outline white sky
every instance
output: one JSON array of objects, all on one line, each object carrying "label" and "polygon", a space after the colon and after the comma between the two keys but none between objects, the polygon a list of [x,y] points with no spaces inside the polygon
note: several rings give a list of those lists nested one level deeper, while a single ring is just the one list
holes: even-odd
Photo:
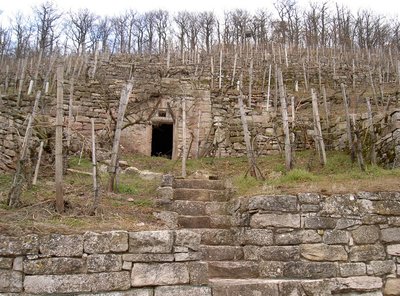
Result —
[{"label": "white sky", "polygon": [[[154,9],[165,9],[172,12],[181,10],[198,11],[211,10],[218,14],[222,14],[224,10],[231,10],[237,8],[241,8],[253,11],[259,8],[266,8],[274,11],[273,4],[275,0],[52,0],[61,9],[67,11],[71,9],[74,10],[81,8],[88,8],[95,13],[102,15],[117,15],[127,9],[133,9],[139,11],[146,11]],[[395,0],[326,0],[329,2],[343,4],[355,12],[359,9],[364,8],[380,14],[384,14],[390,17],[397,16],[400,11],[400,1]],[[31,8],[36,5],[43,3],[45,0],[1,0],[0,11],[4,11],[0,16],[0,21],[5,22],[19,10],[27,14],[31,13]],[[298,0],[298,3],[302,6],[307,6],[310,0]],[[313,2],[323,2],[318,0],[311,0]]]}]

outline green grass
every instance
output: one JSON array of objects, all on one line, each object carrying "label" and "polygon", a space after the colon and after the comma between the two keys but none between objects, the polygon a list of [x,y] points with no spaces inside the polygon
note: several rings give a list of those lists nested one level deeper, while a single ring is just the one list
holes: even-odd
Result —
[{"label": "green grass", "polygon": [[138,189],[133,185],[120,183],[119,185],[118,183],[118,187],[117,189],[118,193],[128,194],[132,195],[136,195],[138,193]]},{"label": "green grass", "polygon": [[271,182],[271,183],[276,185],[283,184],[287,184],[303,182],[307,182],[318,181],[318,176],[317,176],[310,172],[303,169],[293,169],[285,174],[279,178]]}]

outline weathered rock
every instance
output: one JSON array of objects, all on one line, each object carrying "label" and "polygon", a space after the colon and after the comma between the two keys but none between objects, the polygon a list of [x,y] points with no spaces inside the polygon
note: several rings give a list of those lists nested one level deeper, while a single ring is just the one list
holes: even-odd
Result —
[{"label": "weathered rock", "polygon": [[285,277],[302,278],[316,279],[323,278],[331,278],[336,276],[338,272],[337,271],[337,267],[335,263],[327,262],[287,262],[284,267],[283,274]]},{"label": "weathered rock", "polygon": [[210,261],[220,261],[239,260],[243,259],[243,251],[242,247],[238,246],[203,246],[201,249],[203,256],[203,260]]},{"label": "weathered rock", "polygon": [[208,264],[205,262],[189,262],[187,265],[189,270],[189,274],[190,282],[191,285],[204,285],[208,284],[208,279],[209,281],[208,274]]},{"label": "weathered rock", "polygon": [[276,261],[261,261],[259,265],[260,273],[260,277],[271,278],[278,278],[283,276],[283,274],[284,262]]},{"label": "weathered rock", "polygon": [[178,262],[191,261],[198,261],[202,259],[203,257],[203,256],[202,252],[198,252],[188,251],[190,252],[180,253],[174,253],[174,261]]},{"label": "weathered rock", "polygon": [[23,262],[24,261],[24,257],[22,256],[17,256],[19,257],[15,257],[13,261],[13,267],[12,267],[14,271],[22,271],[20,272],[24,271]]},{"label": "weathered rock", "polygon": [[322,239],[320,235],[314,230],[301,230],[297,231],[293,231],[285,233],[277,234],[275,237],[275,243],[278,245],[295,245],[305,243],[318,243],[322,241]]},{"label": "weathered rock", "polygon": [[384,289],[384,295],[391,296],[396,296],[400,295],[400,278],[395,278],[397,279],[391,278],[393,279],[387,279]]},{"label": "weathered rock", "polygon": [[211,296],[212,294],[211,288],[207,287],[185,286],[166,286],[162,287],[156,287],[155,290],[154,296],[181,296],[185,295],[206,296]]},{"label": "weathered rock", "polygon": [[321,196],[319,194],[313,193],[302,193],[298,194],[299,203],[304,204],[312,204],[317,205],[319,204],[321,200]]},{"label": "weathered rock", "polygon": [[35,294],[46,294],[69,293],[99,292],[102,291],[122,291],[130,288],[130,277],[128,271],[121,271],[123,272],[100,273],[91,274],[61,275],[41,275],[25,276],[24,285],[25,292]]},{"label": "weathered rock", "polygon": [[288,281],[282,280],[279,284],[279,295],[312,295],[325,296],[332,295],[329,288],[329,281],[323,280],[302,280],[294,281],[290,280]]},{"label": "weathered rock", "polygon": [[122,257],[123,261],[134,262],[170,262],[174,261],[174,254],[123,254]]},{"label": "weathered rock", "polygon": [[226,202],[208,202],[206,203],[205,204],[205,214],[208,215],[212,216],[213,215],[228,215],[228,207]]},{"label": "weathered rock", "polygon": [[380,200],[374,202],[374,212],[381,215],[396,216],[400,216],[400,202],[395,200]]},{"label": "weathered rock", "polygon": [[354,262],[361,261],[384,260],[386,255],[385,254],[384,246],[377,244],[373,245],[365,245],[355,246],[350,249],[350,254],[349,252],[350,260],[350,261]]},{"label": "weathered rock", "polygon": [[271,230],[267,229],[244,229],[244,230],[238,233],[237,232],[236,240],[242,245],[254,245],[263,246],[272,245],[273,243],[273,233]]},{"label": "weathered rock", "polygon": [[348,257],[347,253],[343,246],[335,246],[323,244],[305,244],[300,247],[301,256],[309,260],[314,261],[346,261]]},{"label": "weathered rock", "polygon": [[359,262],[361,263],[341,263],[339,267],[341,277],[348,277],[361,276],[366,275],[366,265],[367,264]]},{"label": "weathered rock", "polygon": [[101,296],[154,296],[154,292],[153,289],[143,288],[138,288],[136,289],[131,289],[127,291],[115,292],[102,293],[90,294],[79,294],[79,296],[94,296],[92,295]]},{"label": "weathered rock", "polygon": [[328,230],[324,232],[323,238],[323,242],[326,244],[348,244],[350,238],[348,232],[341,230]]},{"label": "weathered rock", "polygon": [[395,274],[396,270],[396,263],[391,260],[387,260],[383,261],[371,261],[367,266],[367,271],[369,275],[381,276],[384,275],[391,274]]},{"label": "weathered rock", "polygon": [[259,274],[258,262],[248,261],[215,261],[213,262],[208,262],[209,274],[210,278],[229,278],[233,279],[248,278],[258,278]]},{"label": "weathered rock", "polygon": [[14,255],[12,256],[31,254],[37,254],[39,249],[39,239],[37,235],[28,235],[21,237],[12,237],[0,235],[0,256]]},{"label": "weathered rock", "polygon": [[88,272],[94,272],[92,273],[101,272],[106,272],[121,271],[122,269],[122,260],[121,255],[111,254],[92,254],[94,255],[89,255],[87,258],[87,266]]},{"label": "weathered rock", "polygon": [[176,230],[175,246],[181,246],[189,248],[189,249],[194,251],[198,251],[200,247],[201,237],[201,235],[195,232],[188,230]]},{"label": "weathered rock", "polygon": [[42,258],[44,259],[32,260],[25,260],[23,263],[23,269],[25,274],[32,275],[48,275],[53,274],[51,275],[71,274],[80,273],[84,271],[85,265],[85,260],[78,258]]},{"label": "weathered rock", "polygon": [[337,219],[329,217],[305,217],[304,220],[304,227],[307,229],[333,229],[335,228],[337,223]]},{"label": "weathered rock", "polygon": [[294,212],[298,210],[297,196],[255,196],[250,198],[249,205],[249,210],[260,210],[273,212],[277,211],[284,212]]},{"label": "weathered rock", "polygon": [[266,228],[271,226],[276,227],[299,228],[300,228],[300,215],[298,214],[263,214],[255,213],[251,218],[250,222],[250,226],[253,228]]},{"label": "weathered rock", "polygon": [[381,240],[384,242],[392,243],[395,242],[400,242],[400,227],[395,227],[397,228],[390,228],[382,229],[381,232],[382,235]]},{"label": "weathered rock", "polygon": [[83,235],[70,235],[52,234],[41,238],[40,243],[40,253],[46,255],[56,256],[61,257],[75,257],[82,256],[83,252]]},{"label": "weathered rock", "polygon": [[88,232],[84,233],[84,252],[90,254],[95,254],[114,252],[124,252],[128,250],[128,233],[124,231],[113,231],[109,232],[100,233]]},{"label": "weathered rock", "polygon": [[361,225],[362,223],[360,219],[354,219],[342,218],[337,221],[336,228],[338,230],[342,230],[354,227],[354,226]]},{"label": "weathered rock", "polygon": [[354,243],[359,244],[372,244],[376,242],[379,239],[380,235],[380,229],[377,227],[372,225],[366,226],[368,225],[362,225],[356,229],[351,232],[353,239]]},{"label": "weathered rock", "polygon": [[227,279],[213,279],[212,282],[213,292],[213,296],[227,296],[225,295],[234,296],[259,296],[257,295],[279,296],[278,281],[270,281],[255,279],[239,279],[235,280]]},{"label": "weathered rock", "polygon": [[22,292],[23,286],[23,277],[21,272],[14,271],[10,270],[0,270],[0,292]]},{"label": "weathered rock", "polygon": [[259,249],[258,256],[260,260],[267,261],[294,261],[300,259],[300,256],[299,247],[295,246],[266,246]]},{"label": "weathered rock", "polygon": [[191,231],[195,231],[201,235],[201,243],[205,245],[232,245],[234,242],[234,237],[233,232],[229,229],[197,229]]},{"label": "weathered rock", "polygon": [[396,256],[400,256],[400,244],[397,244],[393,245],[388,245],[387,248],[387,252],[389,255]]},{"label": "weathered rock", "polygon": [[154,263],[136,263],[133,265],[131,278],[133,287],[148,286],[176,285],[181,284],[188,284],[190,280],[188,266],[184,263],[168,263],[164,264]]},{"label": "weathered rock", "polygon": [[11,269],[13,265],[13,260],[12,258],[0,257],[0,269]]},{"label": "weathered rock", "polygon": [[341,292],[347,292],[351,291],[360,292],[367,292],[381,289],[383,285],[382,279],[378,277],[359,276],[361,277],[338,278],[337,278],[331,282],[331,290],[336,293]]},{"label": "weathered rock", "polygon": [[174,235],[173,231],[144,231],[140,232],[129,232],[129,253],[171,253],[174,241]]}]

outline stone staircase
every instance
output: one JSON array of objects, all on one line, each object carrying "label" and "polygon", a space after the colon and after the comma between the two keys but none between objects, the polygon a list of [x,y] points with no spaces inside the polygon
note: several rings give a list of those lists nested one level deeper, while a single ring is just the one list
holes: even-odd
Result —
[{"label": "stone staircase", "polygon": [[[355,222],[354,217],[349,218],[341,210],[349,208],[359,209],[361,215],[368,215],[368,208],[363,209],[365,203],[377,202],[378,197],[362,195],[357,199],[350,195],[326,198],[316,194],[300,194],[296,196],[254,196],[250,198],[233,198],[233,189],[221,180],[189,179],[175,179],[171,177],[164,180],[160,191],[164,199],[163,203],[175,222],[175,227],[187,229],[200,234],[201,238],[200,248],[202,261],[207,263],[209,284],[212,289],[213,296],[275,296],[284,295],[297,296],[316,295],[321,296],[334,294],[343,296],[364,295],[372,296],[393,295],[381,292],[386,282],[391,283],[385,277],[396,277],[394,262],[389,260],[391,254],[385,255],[382,246],[375,246],[377,229],[367,223],[358,230],[362,222]],[[360,238],[359,231],[367,231],[366,238]],[[380,215],[372,214],[378,219]]]},{"label": "stone staircase", "polygon": [[[209,284],[213,289],[213,296],[235,296],[288,295],[324,295],[324,289],[318,289],[317,294],[314,293],[316,287],[320,287],[323,281],[317,280],[286,280],[268,279],[260,273],[259,262],[253,258],[245,251],[246,245],[257,244],[270,244],[272,240],[272,231],[263,229],[243,231],[240,226],[246,217],[241,217],[238,210],[240,206],[237,200],[233,199],[233,191],[227,183],[220,180],[198,179],[171,179],[163,182],[164,191],[170,200],[166,204],[167,211],[176,213],[177,227],[191,230],[201,235],[201,246],[202,260],[208,263]],[[290,294],[299,291],[304,291],[297,294]]]}]

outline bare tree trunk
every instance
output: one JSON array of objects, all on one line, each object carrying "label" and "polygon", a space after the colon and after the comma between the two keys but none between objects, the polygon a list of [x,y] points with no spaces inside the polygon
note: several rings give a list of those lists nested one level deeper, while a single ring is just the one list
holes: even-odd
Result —
[{"label": "bare tree trunk", "polygon": [[64,66],[60,64],[57,68],[57,108],[56,125],[55,164],[56,202],[56,209],[58,213],[64,213],[63,185],[63,149],[62,145],[63,131],[63,86]]},{"label": "bare tree trunk", "polygon": [[25,58],[22,62],[22,68],[19,81],[19,84],[17,98],[17,106],[20,107],[21,101],[21,97],[23,85],[25,77],[25,73],[27,64],[27,58]]},{"label": "bare tree trunk", "polygon": [[285,137],[284,141],[285,149],[285,166],[287,171],[291,170],[293,165],[293,163],[291,149],[290,134],[289,129],[288,118],[287,105],[285,92],[283,82],[283,78],[282,73],[280,69],[278,69],[279,90],[280,94],[281,111],[283,124],[284,137]]},{"label": "bare tree trunk", "polygon": [[94,122],[94,118],[91,118],[92,139],[92,165],[93,185],[93,190],[94,194],[93,199],[93,204],[91,214],[96,214],[97,209],[99,205],[99,191],[97,179],[97,171],[96,150],[96,144],[95,133]]},{"label": "bare tree trunk", "polygon": [[327,97],[325,85],[322,88],[323,95],[323,99],[325,115],[326,127],[329,133],[330,123],[329,118],[330,114],[327,99]]},{"label": "bare tree trunk", "polygon": [[121,94],[118,113],[116,126],[112,150],[111,155],[111,160],[109,170],[110,178],[109,182],[108,191],[111,192],[115,191],[115,184],[117,171],[118,159],[119,145],[122,128],[124,117],[130,94],[133,88],[133,81],[129,81],[122,89]]},{"label": "bare tree trunk", "polygon": [[305,87],[306,91],[308,91],[308,82],[307,73],[304,61],[303,64],[303,72]]},{"label": "bare tree trunk", "polygon": [[362,146],[360,138],[360,133],[356,125],[356,121],[355,118],[356,114],[352,114],[352,125],[354,137],[354,145],[356,149],[357,159],[359,165],[361,170],[364,171],[365,171],[365,166],[364,159],[362,153]]},{"label": "bare tree trunk", "polygon": [[39,150],[38,157],[35,169],[34,177],[32,183],[32,185],[36,185],[37,184],[37,180],[39,171],[40,165],[43,149],[44,142],[42,141],[41,140]]},{"label": "bare tree trunk", "polygon": [[376,106],[377,110],[379,110],[379,104],[378,106],[377,96],[375,88],[373,79],[371,70],[370,69],[369,67],[369,72],[370,82],[372,90],[374,102]]},{"label": "bare tree trunk", "polygon": [[249,75],[249,86],[248,103],[248,107],[251,108],[252,100],[252,93],[253,75],[253,59],[251,56],[250,60]]},{"label": "bare tree trunk", "polygon": [[186,98],[185,95],[182,99],[182,177],[185,178],[186,176],[186,167],[187,147],[186,139],[187,135],[186,126]]},{"label": "bare tree trunk", "polygon": [[267,96],[266,105],[266,109],[267,113],[269,111],[270,99],[271,77],[272,66],[270,63],[269,67],[268,82]]},{"label": "bare tree trunk", "polygon": [[316,95],[314,91],[314,89],[311,89],[312,100],[313,114],[314,130],[315,136],[317,139],[317,141],[320,153],[321,159],[320,158],[321,164],[325,166],[327,162],[325,148],[324,140],[323,139],[319,113],[317,96]]},{"label": "bare tree trunk", "polygon": [[344,84],[342,82],[341,86],[344,103],[345,113],[346,117],[347,129],[348,143],[349,149],[351,153],[351,159],[353,163],[355,160],[355,150],[353,144],[353,139],[351,125],[349,112],[348,101],[346,93],[346,89]]},{"label": "bare tree trunk", "polygon": [[220,51],[219,62],[219,89],[223,88],[222,87],[222,67],[223,51],[221,47]]},{"label": "bare tree trunk", "polygon": [[32,132],[32,127],[33,121],[36,115],[38,105],[41,95],[40,90],[36,96],[33,109],[28,121],[28,122],[18,161],[16,171],[13,178],[13,182],[9,193],[8,198],[7,204],[11,207],[17,207],[20,203],[20,197],[22,189],[24,178],[23,173],[24,167],[26,164],[26,160],[31,138]]},{"label": "bare tree trunk", "polygon": [[211,90],[215,89],[214,88],[214,59],[212,55],[210,58],[211,75]]}]

